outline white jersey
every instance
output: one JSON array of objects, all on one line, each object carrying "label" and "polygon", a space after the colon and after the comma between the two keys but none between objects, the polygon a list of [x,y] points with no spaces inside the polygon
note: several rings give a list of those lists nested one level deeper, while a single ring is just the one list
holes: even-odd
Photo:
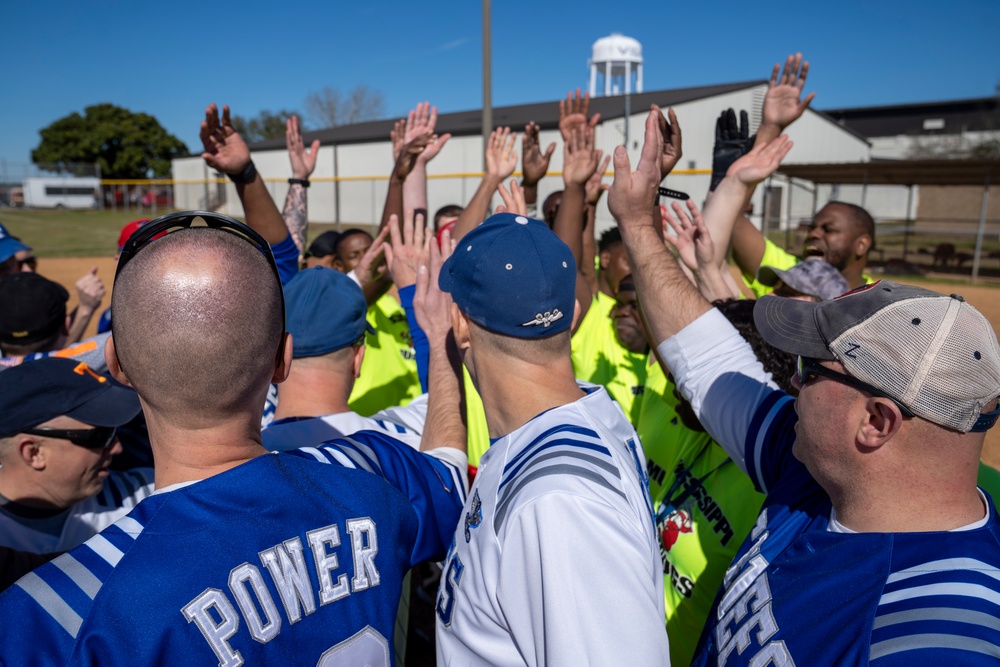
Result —
[{"label": "white jersey", "polygon": [[273,421],[262,431],[263,445],[271,451],[282,451],[315,445],[331,439],[347,436],[362,430],[371,430],[384,433],[419,450],[421,438],[427,415],[427,395],[423,394],[404,407],[394,407],[376,413],[370,417],[365,417],[354,412],[346,412],[316,417],[290,418]]},{"label": "white jersey", "polygon": [[58,535],[38,529],[45,521],[20,518],[0,509],[0,546],[39,554],[66,551],[75,548],[127,514],[143,499],[150,495],[154,489],[153,468],[139,468],[126,471],[111,471],[99,493],[70,507]]},{"label": "white jersey", "polygon": [[439,665],[669,665],[669,654],[664,615],[662,566],[656,540],[642,448],[634,429],[603,388],[587,385],[588,396],[546,412],[494,443],[483,457],[445,565],[437,600],[437,660]]}]

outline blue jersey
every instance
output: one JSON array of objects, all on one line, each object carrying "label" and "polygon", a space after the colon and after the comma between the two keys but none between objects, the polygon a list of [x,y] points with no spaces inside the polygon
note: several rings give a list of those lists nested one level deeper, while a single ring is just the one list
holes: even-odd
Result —
[{"label": "blue jersey", "polygon": [[415,562],[443,558],[465,497],[449,466],[378,434],[364,433],[307,451],[265,455],[205,480],[161,490],[138,505],[132,512],[79,547],[27,575],[0,597],[0,662],[9,665],[299,664],[303,665],[394,664],[391,638],[404,574]]},{"label": "blue jersey", "polygon": [[710,311],[659,349],[706,426],[767,497],[758,518],[726,574],[696,653],[694,665],[869,665],[873,667],[911,667],[915,665],[996,665],[1000,655],[1000,524],[993,504],[984,493],[985,518],[961,529],[943,532],[903,533],[844,533],[834,524],[831,499],[792,453],[797,418],[792,398],[771,385],[747,345],[717,311]]}]

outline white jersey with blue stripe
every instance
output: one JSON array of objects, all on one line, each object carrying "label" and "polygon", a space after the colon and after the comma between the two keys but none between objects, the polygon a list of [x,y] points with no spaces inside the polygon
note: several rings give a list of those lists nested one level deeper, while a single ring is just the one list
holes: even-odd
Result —
[{"label": "white jersey with blue stripe", "polygon": [[662,596],[663,579],[647,486],[644,454],[633,427],[603,388],[588,386],[586,397],[543,413],[493,444],[483,457],[446,562],[436,605],[438,664],[545,665],[612,664],[667,665],[669,660]]},{"label": "white jersey with blue stripe", "polygon": [[75,549],[38,568],[0,595],[0,616],[10,622],[0,623],[0,665],[35,665],[284,664],[288,665],[395,664],[391,640],[404,574],[422,560],[443,558],[466,496],[452,465],[421,454],[383,435],[368,432],[310,450],[264,455],[204,480],[160,490],[144,500],[131,513]]},{"label": "white jersey with blue stripe", "polygon": [[0,508],[0,546],[33,553],[50,553],[67,551],[78,546],[88,539],[130,512],[140,501],[153,493],[153,468],[137,468],[127,471],[111,471],[98,494],[76,503],[69,508],[59,534],[53,534],[35,527],[35,521],[15,517]]},{"label": "white jersey with blue stripe", "polygon": [[956,531],[913,533],[847,533],[831,531],[832,504],[829,497],[792,453],[797,418],[793,399],[773,386],[741,336],[714,309],[659,347],[684,396],[690,396],[703,424],[767,496],[756,525],[731,564],[703,635],[694,665],[868,665],[875,667],[926,665],[996,665],[1000,659],[1000,522],[992,502],[984,495],[986,518]]}]

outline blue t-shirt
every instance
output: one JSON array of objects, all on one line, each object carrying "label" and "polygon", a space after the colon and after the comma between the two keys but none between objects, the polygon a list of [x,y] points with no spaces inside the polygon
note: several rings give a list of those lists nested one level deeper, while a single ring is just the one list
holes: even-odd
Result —
[{"label": "blue t-shirt", "polygon": [[394,665],[392,637],[403,577],[412,564],[444,557],[466,495],[447,464],[421,454],[383,434],[364,432],[316,448],[259,456],[242,465],[199,482],[163,490],[144,500],[127,516],[78,547],[24,577],[0,596],[0,665],[40,665],[267,664],[310,665],[359,664]]}]

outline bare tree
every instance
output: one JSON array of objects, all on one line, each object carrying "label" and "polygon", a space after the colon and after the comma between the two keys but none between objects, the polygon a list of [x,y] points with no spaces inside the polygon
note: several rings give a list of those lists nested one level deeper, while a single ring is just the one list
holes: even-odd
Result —
[{"label": "bare tree", "polygon": [[305,99],[305,108],[312,125],[321,128],[325,128],[378,119],[385,116],[385,102],[382,93],[363,85],[359,85],[345,95],[335,88],[328,86],[318,92],[310,93]]}]

